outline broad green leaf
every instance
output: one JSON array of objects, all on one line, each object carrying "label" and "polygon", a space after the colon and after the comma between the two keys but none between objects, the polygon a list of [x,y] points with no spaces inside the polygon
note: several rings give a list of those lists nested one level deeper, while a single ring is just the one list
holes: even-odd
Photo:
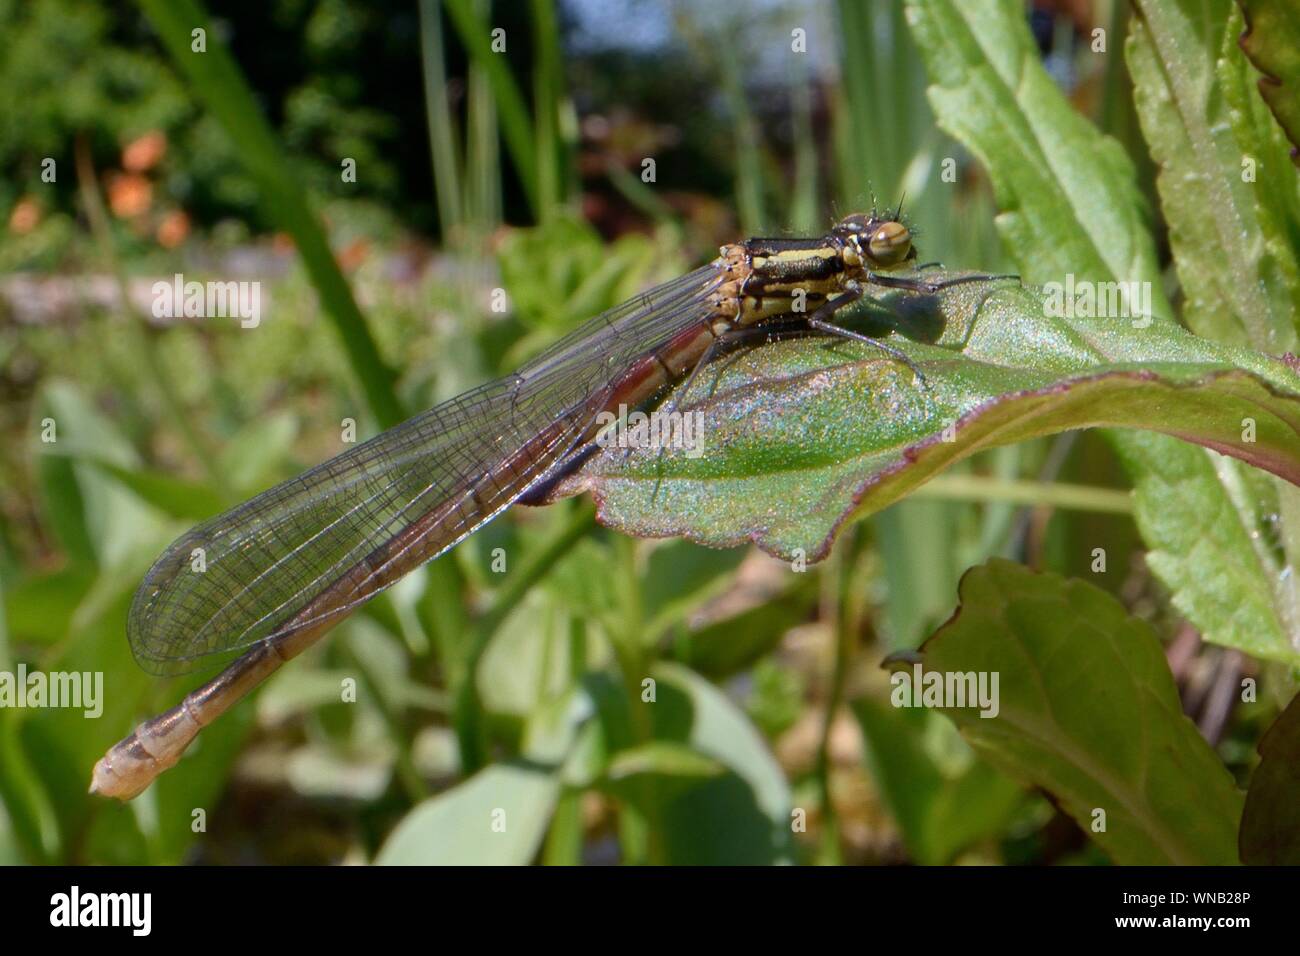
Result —
[{"label": "broad green leaf", "polygon": [[52,801],[36,767],[36,753],[24,746],[20,733],[20,723],[11,710],[0,713],[0,801],[14,829],[13,841],[23,852],[29,863],[52,862],[61,858],[62,838]]},{"label": "broad green leaf", "polygon": [[1241,821],[1239,839],[1242,862],[1254,865],[1300,865],[1300,731],[1300,695],[1297,695],[1257,744],[1261,759],[1252,774]]},{"label": "broad green leaf", "polygon": [[[998,221],[1009,252],[1028,281],[1061,281],[1066,274],[1093,281],[1137,281],[1151,289],[1155,319],[1170,319],[1131,164],[1117,144],[1095,131],[1069,104],[1043,71],[1024,23],[1023,6],[1011,0],[988,0],[959,4],[946,0],[908,0],[909,19],[935,85],[930,95],[939,123],[980,156],[990,173],[1003,214]],[[1258,544],[1265,536],[1260,520],[1268,514],[1251,496],[1237,493],[1251,481],[1243,469],[1205,457],[1206,453],[1160,435],[1124,433],[1112,436],[1135,478],[1138,522],[1154,572],[1171,591],[1173,602],[1210,641],[1245,648],[1255,644],[1295,651],[1291,584],[1279,585],[1276,563]],[[1223,564],[1238,568],[1238,577],[1254,578],[1253,593],[1275,595],[1242,620],[1224,602]],[[1176,481],[1177,475],[1194,476],[1195,481]]]},{"label": "broad green leaf", "polygon": [[1250,470],[1219,456],[1195,454],[1146,454],[1129,442],[1120,445],[1120,457],[1141,475],[1133,516],[1150,548],[1146,556],[1148,566],[1172,593],[1172,603],[1211,640],[1238,648],[1254,656],[1294,663],[1300,660],[1300,646],[1288,636],[1297,633],[1286,613],[1290,601],[1285,592],[1290,583],[1274,553],[1267,522],[1250,490]]},{"label": "broad green leaf", "polygon": [[389,836],[375,861],[379,865],[524,865],[531,862],[540,846],[561,786],[556,776],[524,764],[500,763],[491,765],[450,790],[423,803],[404,818]]},{"label": "broad green leaf", "polygon": [[925,673],[984,675],[989,689],[996,674],[996,716],[983,717],[978,707],[943,707],[978,753],[1006,772],[1050,792],[1061,807],[1120,864],[1230,864],[1237,861],[1236,835],[1243,798],[1223,765],[1184,714],[1161,645],[1149,625],[1129,616],[1117,601],[1089,583],[1034,572],[999,558],[971,570],[961,581],[959,612],[922,646]]},{"label": "broad green leaf", "polygon": [[1248,23],[1247,31],[1240,38],[1241,47],[1254,65],[1263,75],[1258,84],[1260,93],[1274,113],[1293,144],[1292,156],[1300,165],[1300,12],[1291,0],[1238,0]]},{"label": "broad green leaf", "polygon": [[1023,4],[1009,0],[907,0],[908,20],[933,82],[928,95],[939,125],[974,153],[990,173],[1000,211],[995,222],[1007,248],[1030,283],[1064,282],[1068,274],[1080,279],[1151,282],[1153,316],[1168,319],[1172,314],[1160,284],[1156,255],[1131,162],[1118,142],[1101,134],[1070,106],[1044,68],[1026,25]]},{"label": "broad green leaf", "polygon": [[929,722],[943,719],[919,710],[895,708],[864,697],[852,705],[861,725],[871,771],[901,830],[910,855],[918,864],[933,865],[947,864],[966,846],[999,833],[1023,796],[1022,788],[974,756],[957,767],[948,767],[927,752],[926,739],[930,731]]},{"label": "broad green leaf", "polygon": [[672,625],[685,619],[694,609],[734,584],[734,573],[746,556],[744,552],[704,549],[683,541],[668,541],[651,550],[642,573],[642,606],[654,614],[646,623],[643,633],[647,640],[656,640]]},{"label": "broad green leaf", "polygon": [[562,691],[569,681],[569,650],[565,609],[542,589],[534,589],[495,632],[479,663],[475,680],[482,707],[489,712],[523,716],[533,711],[540,703]]},{"label": "broad green leaf", "polygon": [[810,575],[790,575],[789,584],[783,592],[768,598],[756,606],[690,632],[679,647],[682,653],[681,661],[693,670],[712,680],[721,680],[748,668],[775,649],[789,630],[807,619],[818,600],[817,579]]},{"label": "broad green leaf", "polygon": [[[1184,322],[1200,335],[1278,352],[1294,347],[1296,307],[1300,299],[1294,250],[1277,235],[1265,236],[1257,211],[1263,204],[1294,206],[1297,177],[1279,142],[1260,137],[1245,96],[1248,65],[1234,42],[1242,27],[1232,0],[1139,0],[1126,49],[1141,126],[1159,170],[1157,182],[1179,279],[1185,293]],[[1290,203],[1280,190],[1290,189]]]},{"label": "broad green leaf", "polygon": [[717,688],[688,669],[672,664],[660,664],[654,670],[657,686],[655,703],[634,702],[632,706],[650,707],[656,741],[673,741],[721,764],[728,772],[707,778],[679,793],[676,786],[668,788],[658,814],[668,862],[679,864],[749,864],[789,862],[791,851],[791,796],[785,778],[760,735],[738,707]]},{"label": "broad green leaf", "polygon": [[[1193,330],[1221,341],[1237,341],[1274,352],[1294,347],[1300,298],[1295,240],[1300,231],[1300,179],[1286,157],[1286,140],[1252,87],[1253,72],[1235,43],[1242,30],[1241,18],[1230,0],[1140,2],[1126,49],[1138,114],[1159,170],[1157,181],[1179,278],[1186,295],[1183,317]],[[1255,653],[1289,635],[1289,646],[1300,649],[1293,587],[1282,568],[1297,556],[1287,525],[1300,518],[1295,489],[1261,483],[1235,465],[1182,455],[1141,460],[1126,446],[1120,453],[1143,474],[1137,519],[1152,546],[1148,564],[1174,593],[1174,604],[1215,640]],[[1207,535],[1187,522],[1189,510],[1220,516]],[[1276,538],[1283,527],[1279,551],[1258,544]]]},{"label": "broad green leaf", "polygon": [[595,786],[621,799],[636,805],[669,800],[701,782],[725,773],[727,769],[716,760],[681,744],[669,741],[652,741],[618,752],[609,762],[602,776],[595,782]]},{"label": "broad green leaf", "polygon": [[129,489],[146,502],[171,518],[198,521],[208,518],[222,510],[223,502],[221,495],[204,483],[182,479],[147,469],[121,466],[110,462],[96,461],[95,465]]},{"label": "broad green leaf", "polygon": [[374,862],[383,865],[522,865],[532,862],[540,848],[563,786],[565,762],[574,752],[582,726],[591,713],[590,696],[577,691],[542,706],[530,717],[520,760],[492,764],[458,785],[419,804],[390,833]]},{"label": "broad green leaf", "polygon": [[[595,457],[562,491],[592,490],[603,522],[626,532],[647,536],[684,535],[710,546],[732,546],[750,540],[782,559],[823,558],[843,522],[888,506],[949,465],[981,449],[1075,428],[1118,426],[1155,430],[1214,448],[1296,482],[1300,480],[1300,378],[1287,362],[1195,337],[1166,322],[1136,329],[1128,320],[1045,318],[1043,302],[1031,291],[1007,284],[992,292],[971,285],[958,287],[940,299],[899,292],[889,301],[913,328],[934,328],[939,345],[897,340],[926,373],[927,386],[915,386],[908,370],[869,346],[817,338],[778,342],[732,357],[698,378],[678,408],[701,416],[699,431],[708,455],[685,447],[613,449]],[[1242,632],[1236,638],[1257,653],[1294,663],[1300,656],[1274,629],[1264,635]],[[1252,585],[1232,625],[1254,622],[1255,598],[1267,608],[1271,598],[1263,581],[1238,574]],[[1201,585],[1221,597],[1222,571]]]},{"label": "broad green leaf", "polygon": [[29,578],[4,587],[4,613],[8,621],[9,629],[16,639],[25,643],[55,644],[66,637],[74,615],[80,603],[96,581],[94,569],[88,565],[73,563],[58,571]]}]

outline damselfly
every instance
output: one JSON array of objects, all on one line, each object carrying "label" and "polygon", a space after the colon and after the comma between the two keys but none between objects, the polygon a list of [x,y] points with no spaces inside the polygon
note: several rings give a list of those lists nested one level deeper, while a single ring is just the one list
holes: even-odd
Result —
[{"label": "damselfly", "polygon": [[233,659],[221,674],[111,748],[95,767],[90,791],[129,800],[177,760],[199,731],[341,619],[422,563],[437,557],[515,503],[543,489],[590,450],[600,415],[613,409],[646,404],[708,363],[720,348],[757,330],[801,329],[866,341],[921,376],[906,354],[885,342],[839,327],[831,319],[875,286],[933,292],[957,283],[1002,278],[983,275],[946,276],[918,268],[910,231],[897,217],[848,215],[820,239],[756,238],[722,247],[720,258],[593,318],[515,373],[454,398],[196,527],[174,542],[152,566],[135,596],[128,619],[128,639],[138,663],[157,674],[177,673],[214,659]]}]

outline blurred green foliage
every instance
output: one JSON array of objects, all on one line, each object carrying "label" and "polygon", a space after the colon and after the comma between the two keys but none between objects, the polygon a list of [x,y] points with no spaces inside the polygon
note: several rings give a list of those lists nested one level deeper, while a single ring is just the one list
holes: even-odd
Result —
[{"label": "blurred green foliage", "polygon": [[[1244,470],[1234,498],[1199,450],[1134,451],[1139,516],[1055,507],[1129,487],[1112,447],[1094,435],[1033,441],[980,454],[850,531],[825,563],[801,573],[756,552],[633,539],[595,527],[585,502],[516,509],[382,596],[209,729],[179,766],[128,807],[84,795],[92,762],[139,719],[169,706],[201,677],[154,682],[133,663],[123,634],[130,597],[151,560],[189,524],[341,450],[345,418],[367,435],[388,416],[373,385],[391,365],[396,406],[421,409],[512,368],[585,318],[707,257],[737,235],[823,229],[827,213],[905,200],[923,255],[961,268],[1153,278],[1171,260],[1156,213],[1169,217],[1174,253],[1233,272],[1249,258],[1215,259],[1175,203],[1161,206],[1146,157],[1157,95],[1133,90],[1122,51],[1126,6],[1099,1],[1079,24],[1007,1],[718,5],[630,0],[612,26],[602,4],[298,0],[213,4],[212,37],[229,62],[184,63],[184,4],[0,0],[0,272],[69,280],[74,304],[0,321],[0,435],[16,453],[0,461],[0,664],[104,673],[106,712],[0,709],[0,861],[143,862],[1097,862],[1153,859],[1160,821],[1139,813],[1108,839],[1088,840],[1089,772],[1028,748],[1043,707],[1066,707],[1069,731],[1130,769],[1141,763],[1114,724],[1127,718],[1195,758],[1186,787],[1156,781],[1166,820],[1189,821],[1170,855],[1224,859],[1240,804],[1220,761],[1246,782],[1258,738],[1292,686],[1281,669],[1210,651],[1198,673],[1254,674],[1265,691],[1215,728],[1218,758],[1183,720],[1155,637],[1181,641],[1191,623],[1228,646],[1235,603],[1203,552],[1177,550],[1179,527],[1219,534],[1246,501],[1272,531],[1217,547],[1272,608],[1288,548],[1286,495]],[[923,649],[1058,681],[1045,705],[1012,680],[1007,699],[1030,729],[891,707],[885,653],[908,655],[955,610],[961,573],[995,554],[1093,582],[1086,588],[992,564],[967,577],[962,613]],[[222,320],[150,326],[129,303],[131,282],[175,271],[224,277],[249,259],[272,304],[255,335]],[[143,174],[153,192],[146,213],[126,214],[114,186],[126,145],[157,129],[167,152]],[[1068,600],[1125,637],[1104,660],[1066,627]],[[1159,687],[1158,708],[1125,698],[1099,716],[1089,708],[1129,677]],[[344,314],[376,344],[370,357],[326,334],[320,319]],[[1263,218],[1273,259],[1295,250],[1281,203]],[[1276,153],[1285,143],[1254,105],[1240,134]],[[1234,15],[1223,0],[1201,41],[1227,56]],[[157,230],[172,209],[192,216],[193,232],[169,246]],[[1128,55],[1138,78],[1154,76],[1138,31]],[[17,229],[12,218],[24,197],[40,200],[34,227]],[[482,40],[487,26],[504,26],[510,55],[497,57]],[[1246,73],[1197,74],[1242,96]],[[1107,56],[1088,50],[1091,24],[1112,30]],[[1188,703],[1206,690],[1188,667],[1177,674]],[[1239,172],[1193,152],[1203,178]],[[1195,488],[1150,466],[1197,467]],[[1241,211],[1259,206],[1257,192],[1232,185]],[[59,160],[57,184],[38,178],[45,155]],[[1056,808],[1035,790],[1085,795]],[[304,251],[301,261],[269,234],[281,229]],[[344,156],[359,161],[355,185],[338,176]],[[1200,784],[1213,785],[1214,803],[1190,807]],[[792,56],[795,29],[806,29],[809,55]],[[486,830],[497,808],[511,821],[499,835]],[[254,98],[267,124],[241,122]],[[347,679],[358,683],[356,704],[339,699]],[[1138,527],[1156,553],[1147,571]]]}]

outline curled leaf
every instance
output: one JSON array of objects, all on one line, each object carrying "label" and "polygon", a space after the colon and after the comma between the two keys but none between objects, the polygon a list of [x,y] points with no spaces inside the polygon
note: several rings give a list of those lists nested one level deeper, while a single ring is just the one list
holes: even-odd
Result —
[{"label": "curled leaf", "polygon": [[1271,109],[1293,145],[1291,153],[1293,161],[1300,166],[1300,13],[1290,0],[1238,0],[1246,19],[1247,26],[1239,41],[1241,48],[1257,69],[1264,74],[1259,81],[1260,93]]},{"label": "curled leaf", "polygon": [[1242,862],[1257,865],[1300,865],[1300,802],[1296,799],[1300,790],[1300,696],[1296,696],[1257,744],[1261,759],[1252,776],[1240,825],[1239,843]]}]

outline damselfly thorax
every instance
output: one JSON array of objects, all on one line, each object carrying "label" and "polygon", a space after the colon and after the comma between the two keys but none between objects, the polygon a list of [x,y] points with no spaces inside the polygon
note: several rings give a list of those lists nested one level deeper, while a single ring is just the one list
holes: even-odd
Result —
[{"label": "damselfly thorax", "polygon": [[974,274],[953,278],[917,269],[910,231],[895,217],[854,214],[816,239],[758,238],[724,246],[717,260],[598,315],[514,373],[449,400],[188,531],[158,558],[137,591],[128,618],[128,640],[140,666],[159,673],[180,672],[210,661],[234,660],[216,677],[112,747],[94,768],[91,791],[129,800],[178,759],[200,730],[348,614],[418,566],[440,555],[518,501],[532,499],[591,452],[602,415],[625,406],[642,406],[698,373],[721,347],[757,332],[794,327],[867,342],[925,379],[907,354],[887,343],[843,328],[830,320],[874,286],[932,292],[956,283],[1001,278]]}]

